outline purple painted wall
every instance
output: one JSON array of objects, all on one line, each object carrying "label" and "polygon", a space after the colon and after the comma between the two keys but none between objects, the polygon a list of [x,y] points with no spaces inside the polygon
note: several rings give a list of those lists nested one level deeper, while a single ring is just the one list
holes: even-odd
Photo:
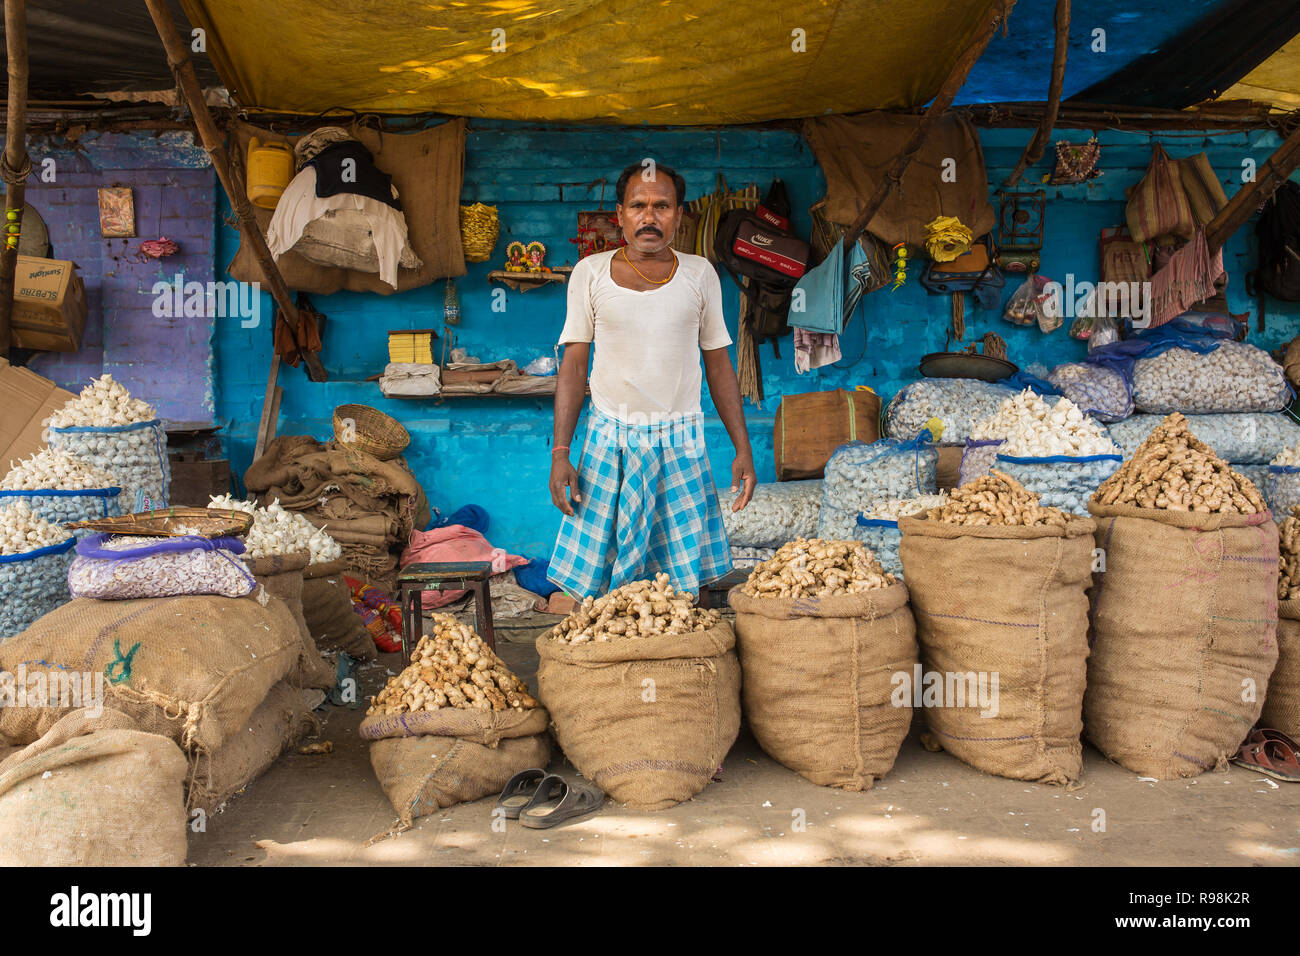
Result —
[{"label": "purple painted wall", "polygon": [[[216,180],[206,155],[188,133],[88,135],[72,151],[62,139],[36,140],[29,144],[34,170],[27,184],[27,200],[44,217],[57,258],[73,260],[78,265],[87,289],[88,314],[85,334],[80,352],[36,356],[30,367],[76,393],[92,378],[107,372],[136,395],[152,403],[168,425],[209,425],[215,423],[214,364],[211,315],[155,317],[153,285],[182,275],[185,282],[208,283],[214,279],[215,210]],[[97,189],[104,186],[127,186],[133,189],[137,237],[105,240],[100,234]],[[178,243],[181,252],[161,260],[135,261],[141,242],[164,235]],[[45,159],[54,159],[53,168],[42,166]]]}]

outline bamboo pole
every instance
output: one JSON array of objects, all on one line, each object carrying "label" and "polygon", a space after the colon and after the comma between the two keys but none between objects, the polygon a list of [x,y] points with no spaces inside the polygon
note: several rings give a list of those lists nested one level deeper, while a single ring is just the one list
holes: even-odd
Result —
[{"label": "bamboo pole", "polygon": [[1300,126],[1298,126],[1266,161],[1258,166],[1256,180],[1245,185],[1232,197],[1227,205],[1206,227],[1206,239],[1211,255],[1221,248],[1235,231],[1247,221],[1260,204],[1271,196],[1300,164]]},{"label": "bamboo pole", "polygon": [[1009,17],[1016,0],[994,0],[990,7],[985,21],[968,46],[956,62],[890,170],[883,176],[873,195],[845,232],[845,246],[850,245],[857,240],[883,204],[894,184],[900,182],[903,174],[924,142],[934,124],[952,103],[969,73],[982,54],[998,28]]},{"label": "bamboo pole", "polygon": [[[6,183],[6,227],[9,211],[16,211],[17,217],[13,222],[21,228],[25,197],[25,181],[31,167],[26,148],[26,123],[28,67],[25,0],[5,0],[4,5],[7,57],[8,91],[6,123],[6,144],[0,164],[0,175]],[[0,357],[9,358],[12,341],[12,314],[18,251],[16,245],[11,249],[6,242],[0,252]]]},{"label": "bamboo pole", "polygon": [[1055,11],[1055,41],[1053,63],[1049,86],[1048,100],[1040,123],[1012,172],[1004,182],[1003,188],[1012,188],[1018,183],[1025,170],[1041,159],[1058,115],[1067,59],[1071,10],[1070,0],[1057,0]]},{"label": "bamboo pole", "polygon": [[[299,320],[298,312],[290,292],[274,261],[263,235],[255,220],[240,177],[230,161],[225,145],[225,138],[218,129],[207,106],[185,44],[178,33],[165,0],[145,0],[180,90],[188,106],[201,140],[238,219],[242,240],[247,243],[257,262],[271,294],[296,338]],[[260,453],[274,433],[277,424],[268,413],[267,402],[273,402],[277,387],[278,361],[273,360],[270,367],[256,449]],[[327,375],[317,353],[304,353],[304,363],[311,381],[327,381]]]}]

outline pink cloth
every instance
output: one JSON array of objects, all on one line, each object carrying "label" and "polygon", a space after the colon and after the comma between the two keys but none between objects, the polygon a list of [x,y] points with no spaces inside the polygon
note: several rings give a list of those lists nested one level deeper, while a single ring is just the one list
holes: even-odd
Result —
[{"label": "pink cloth", "polygon": [[795,369],[798,374],[803,374],[810,370],[835,363],[841,359],[838,336],[830,333],[819,333],[794,327]]},{"label": "pink cloth", "polygon": [[[437,529],[413,532],[408,546],[401,556],[400,567],[419,563],[491,561],[493,574],[498,574],[527,563],[528,558],[509,554],[502,549],[493,547],[479,532],[462,525],[450,525]],[[423,606],[426,610],[443,606],[455,601],[467,594],[467,590],[424,591]]]}]

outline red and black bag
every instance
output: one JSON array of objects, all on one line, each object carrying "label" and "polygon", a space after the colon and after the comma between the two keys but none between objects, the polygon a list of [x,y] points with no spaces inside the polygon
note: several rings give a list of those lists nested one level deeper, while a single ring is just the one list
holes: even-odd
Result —
[{"label": "red and black bag", "polygon": [[789,230],[790,206],[784,183],[777,178],[772,184],[761,205],[755,210],[736,209],[724,213],[718,224],[714,239],[715,256],[740,287],[746,290],[753,310],[753,330],[758,339],[776,338],[791,332],[787,321],[791,294],[797,281],[806,271],[810,255],[810,245]]}]

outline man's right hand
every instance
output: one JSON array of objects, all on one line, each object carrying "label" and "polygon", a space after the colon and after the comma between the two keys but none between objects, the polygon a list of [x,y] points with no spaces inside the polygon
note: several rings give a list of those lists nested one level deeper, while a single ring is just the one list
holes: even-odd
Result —
[{"label": "man's right hand", "polygon": [[578,474],[568,458],[557,456],[553,460],[549,484],[553,504],[568,516],[574,516],[574,511],[569,499],[571,494],[573,503],[582,503],[578,487]]}]

